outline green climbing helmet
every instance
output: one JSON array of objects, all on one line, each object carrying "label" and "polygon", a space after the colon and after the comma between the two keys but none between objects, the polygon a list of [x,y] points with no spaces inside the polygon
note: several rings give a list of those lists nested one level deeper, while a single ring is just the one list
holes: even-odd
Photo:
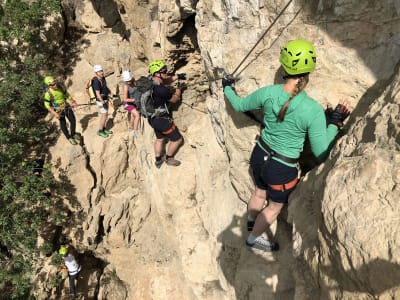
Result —
[{"label": "green climbing helmet", "polygon": [[149,65],[149,71],[151,75],[153,75],[157,72],[166,67],[166,65],[164,61],[160,60],[153,60]]},{"label": "green climbing helmet", "polygon": [[59,250],[59,254],[62,255],[66,255],[68,251],[66,247],[65,246],[61,246]]},{"label": "green climbing helmet", "polygon": [[280,56],[280,62],[282,66],[289,75],[297,75],[311,72],[315,69],[316,63],[316,54],[314,46],[309,42],[305,40],[294,40],[290,41],[282,48]]},{"label": "green climbing helmet", "polygon": [[46,76],[44,79],[44,81],[45,85],[49,86],[51,84],[56,80],[51,76]]}]

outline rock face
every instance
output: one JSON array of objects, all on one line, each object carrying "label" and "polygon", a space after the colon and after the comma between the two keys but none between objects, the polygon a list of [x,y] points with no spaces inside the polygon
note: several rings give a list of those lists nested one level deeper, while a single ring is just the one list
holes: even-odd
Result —
[{"label": "rock face", "polygon": [[[66,199],[74,213],[70,227],[63,230],[81,252],[89,251],[107,265],[99,272],[87,273],[87,285],[78,286],[78,291],[87,299],[279,299],[395,299],[400,297],[399,208],[397,197],[399,190],[399,100],[400,6],[397,1],[312,1],[291,3],[246,60],[242,61],[286,5],[285,1],[154,1],[83,1],[63,0],[67,29],[72,33],[67,41],[74,49],[66,55],[69,90],[79,102],[85,103],[84,80],[93,76],[92,65],[101,64],[106,71],[108,84],[114,94],[121,90],[121,70],[131,70],[135,77],[147,74],[147,63],[153,59],[165,59],[171,72],[188,73],[188,89],[184,93],[182,103],[173,109],[174,120],[184,135],[185,143],[175,157],[183,162],[177,169],[164,164],[160,169],[154,167],[153,143],[155,136],[144,118],[141,136],[135,140],[128,131],[128,117],[122,107],[111,110],[109,125],[115,133],[108,140],[97,136],[98,113],[94,105],[77,110],[78,128],[84,138],[80,146],[71,146],[62,136],[51,149],[51,160],[56,164],[55,173],[67,177],[73,187],[70,198]],[[238,94],[243,96],[264,85],[282,82],[278,59],[280,49],[289,39],[304,38],[314,42],[317,52],[317,68],[306,91],[324,106],[329,102],[336,104],[340,98],[348,97],[355,108],[336,145],[327,160],[307,173],[291,197],[287,212],[274,226],[273,231],[282,248],[280,252],[255,255],[244,248],[246,205],[253,187],[247,164],[259,126],[243,114],[236,113],[224,100],[219,78],[226,72],[241,77],[236,86]]]},{"label": "rock face", "polygon": [[[364,299],[379,297],[386,299],[395,299],[399,297],[400,270],[398,247],[398,205],[399,175],[398,165],[400,156],[397,148],[399,143],[399,125],[398,114],[400,101],[398,93],[400,89],[399,83],[400,73],[398,64],[394,75],[381,86],[386,88],[380,96],[370,99],[368,107],[359,106],[353,111],[354,122],[347,132],[339,141],[337,146],[331,154],[329,162],[308,174],[292,197],[292,202],[289,208],[290,218],[294,225],[294,249],[296,254],[307,266],[303,272],[309,272],[313,279],[315,292],[319,292],[321,298],[349,299],[355,296]],[[317,189],[321,184],[325,189]]]}]

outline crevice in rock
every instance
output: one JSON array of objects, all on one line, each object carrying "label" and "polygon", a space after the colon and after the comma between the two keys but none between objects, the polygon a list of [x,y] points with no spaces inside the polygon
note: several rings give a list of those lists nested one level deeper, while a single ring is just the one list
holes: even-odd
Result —
[{"label": "crevice in rock", "polygon": [[93,184],[91,188],[88,196],[89,204],[90,208],[92,208],[92,202],[91,200],[93,191],[97,185],[97,175],[90,163],[90,155],[85,145],[83,136],[81,136],[81,145],[85,156],[86,164],[85,166],[91,175],[93,179]]},{"label": "crevice in rock", "polygon": [[195,25],[195,15],[193,15],[185,19],[182,27],[180,31],[174,36],[169,38],[170,42],[176,45],[176,49],[170,51],[170,57],[175,61],[174,65],[176,69],[178,69],[186,65],[188,62],[190,54],[197,52],[199,52],[199,48],[197,38],[197,31]]},{"label": "crevice in rock", "polygon": [[[88,275],[87,280],[87,289],[85,290],[89,291],[93,288],[94,288],[93,295],[93,299],[98,299],[98,298],[100,287],[101,278],[104,272],[105,267],[108,266],[106,262],[98,258],[90,251],[86,251],[80,256],[82,263],[82,268],[87,270],[89,274],[89,275],[95,273],[96,275],[96,281],[93,283],[89,282],[90,277]],[[85,299],[87,299],[86,296]]]},{"label": "crevice in rock", "polygon": [[98,225],[98,229],[97,234],[94,240],[95,244],[97,245],[102,242],[103,238],[105,234],[105,231],[103,223],[104,219],[104,215],[100,215],[99,218]]},{"label": "crevice in rock", "polygon": [[125,9],[121,4],[121,8],[116,1],[112,0],[91,0],[93,7],[100,17],[102,17],[106,26],[107,27],[112,29],[112,31],[118,34],[123,38],[129,41],[130,35],[131,35],[130,30],[127,30],[126,26],[121,18],[120,13],[125,13]]}]

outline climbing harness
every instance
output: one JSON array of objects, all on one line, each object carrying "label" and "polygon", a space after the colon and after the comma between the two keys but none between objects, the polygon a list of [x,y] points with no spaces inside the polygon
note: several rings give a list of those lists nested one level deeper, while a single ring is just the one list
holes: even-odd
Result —
[{"label": "climbing harness", "polygon": [[[296,164],[296,168],[298,169],[298,174],[300,174],[299,171],[299,166],[297,163],[298,159],[290,158],[278,153],[270,148],[268,144],[267,145],[261,136],[257,136],[257,139],[262,148],[265,150],[265,154],[264,161],[261,168],[261,176],[262,178],[265,171],[264,171],[271,159],[274,157],[278,158],[284,162]],[[300,178],[300,176],[296,176],[294,179],[287,183],[281,184],[268,184],[268,185],[271,189],[279,191],[284,192],[293,188],[296,186]]]},{"label": "climbing harness", "polygon": [[172,120],[170,121],[172,121],[172,125],[170,129],[169,127],[169,129],[162,132],[163,135],[167,135],[171,133],[176,129],[176,125],[174,124]]},{"label": "climbing harness", "polygon": [[268,153],[271,157],[273,156],[287,163],[293,164],[297,163],[298,159],[299,158],[290,158],[276,152],[270,148],[268,144],[267,145],[261,136],[260,138],[259,136],[258,141],[263,149],[268,152]]},{"label": "climbing harness", "polygon": [[283,184],[268,184],[271,188],[271,189],[279,191],[284,192],[291,189],[295,187],[299,180],[297,176],[293,179],[293,180],[287,183]]}]

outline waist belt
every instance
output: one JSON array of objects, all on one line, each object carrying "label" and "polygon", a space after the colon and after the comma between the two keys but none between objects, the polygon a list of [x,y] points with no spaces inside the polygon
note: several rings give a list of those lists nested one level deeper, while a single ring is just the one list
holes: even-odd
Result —
[{"label": "waist belt", "polygon": [[81,270],[81,266],[79,266],[77,270],[71,272],[67,272],[70,273],[68,274],[72,276],[78,274]]},{"label": "waist belt", "polygon": [[69,105],[65,103],[63,104],[54,104],[52,105],[54,110],[57,112],[59,112],[65,109],[69,108]]},{"label": "waist belt", "polygon": [[296,159],[287,157],[276,152],[269,147],[262,138],[263,137],[259,137],[258,141],[262,147],[274,157],[278,158],[284,162],[293,164],[297,163],[297,157]]},{"label": "waist belt", "polygon": [[287,190],[291,189],[295,187],[298,181],[298,177],[295,177],[293,180],[287,183],[283,184],[267,184],[274,190],[275,190],[283,192]]},{"label": "waist belt", "polygon": [[171,128],[167,130],[162,132],[163,135],[167,135],[173,132],[176,128],[175,124],[173,123]]}]

